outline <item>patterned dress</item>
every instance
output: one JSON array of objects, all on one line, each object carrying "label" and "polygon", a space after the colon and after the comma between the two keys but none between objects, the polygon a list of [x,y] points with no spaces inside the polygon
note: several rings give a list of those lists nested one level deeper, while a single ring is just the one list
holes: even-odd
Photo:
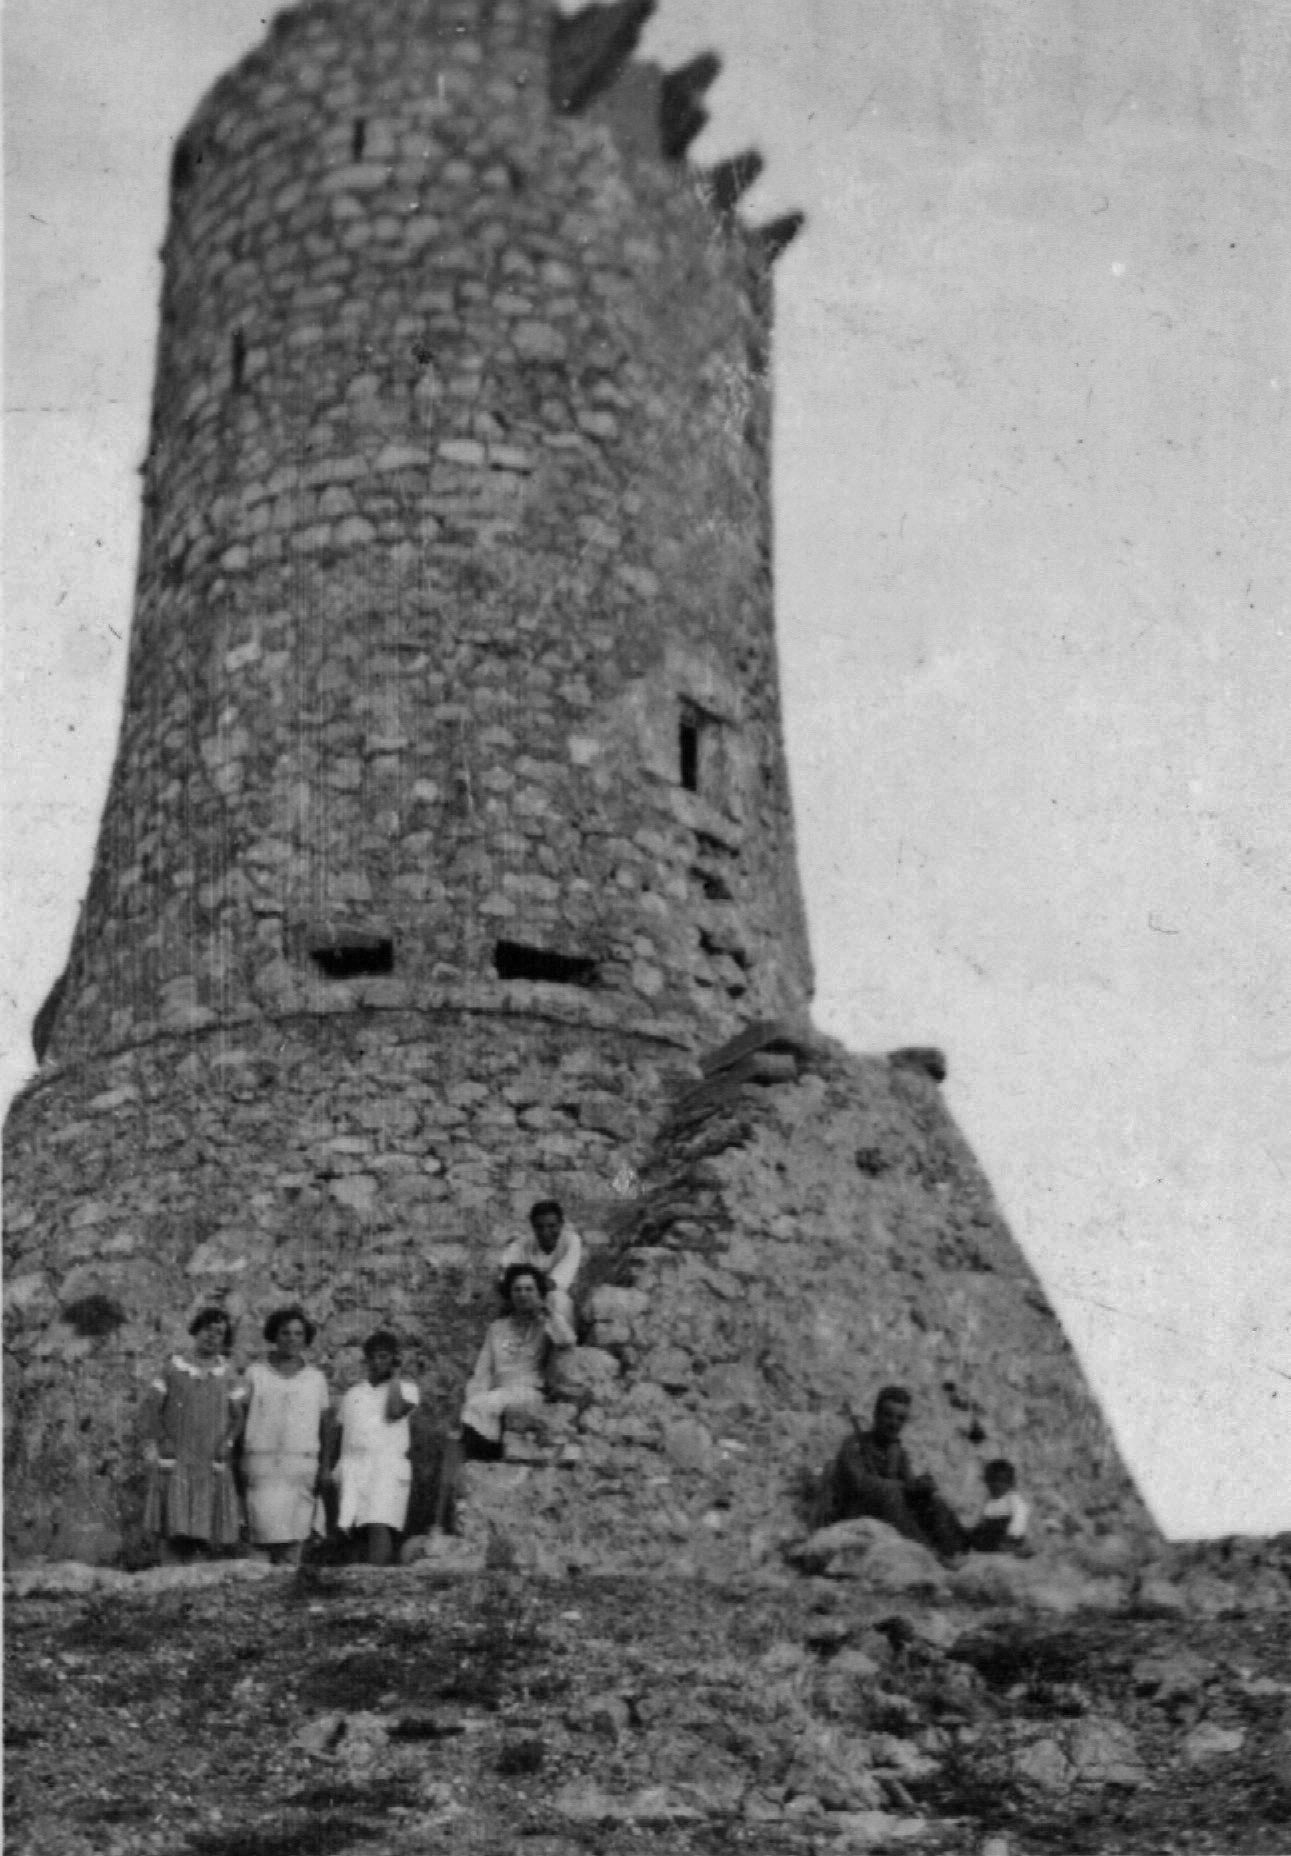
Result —
[{"label": "patterned dress", "polygon": [[144,1516],[144,1527],[158,1537],[191,1539],[215,1546],[231,1546],[239,1540],[240,1524],[237,1493],[224,1453],[234,1411],[248,1394],[226,1359],[200,1365],[176,1354],[151,1386],[161,1396],[159,1461],[151,1471]]},{"label": "patterned dress", "polygon": [[308,1539],[313,1527],[319,1461],[320,1423],[330,1403],[326,1379],[319,1369],[304,1365],[296,1375],[281,1374],[265,1362],[254,1362],[247,1370],[249,1401],[243,1448],[250,1539],[255,1545],[284,1545]]}]

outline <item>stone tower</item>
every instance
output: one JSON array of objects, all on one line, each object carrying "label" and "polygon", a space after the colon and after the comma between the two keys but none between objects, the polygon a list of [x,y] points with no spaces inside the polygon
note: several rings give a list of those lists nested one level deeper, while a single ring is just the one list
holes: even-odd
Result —
[{"label": "stone tower", "polygon": [[481,1312],[489,1235],[540,1188],[557,1190],[595,1228],[701,1053],[760,1021],[801,1019],[812,991],[778,708],[769,500],[769,265],[798,220],[750,230],[734,209],[760,164],[752,154],[703,174],[686,164],[715,59],[667,75],[630,59],[651,0],[556,16],[539,0],[316,0],[277,18],[264,45],[214,88],[176,147],[125,718],[90,885],[65,973],[36,1023],[42,1070],[10,1119],[11,1533],[22,1551],[112,1552],[130,1504],[131,1423],[139,1382],[196,1298],[214,1293],[254,1315],[289,1295],[309,1300],[332,1359],[379,1318],[422,1332],[448,1383]]},{"label": "stone tower", "polygon": [[685,171],[663,81],[643,70],[602,110],[593,99],[623,62],[648,7],[615,6],[560,25],[533,0],[346,0],[282,15],[265,47],[215,89],[176,148],[139,581],[124,731],[88,897],[48,1044],[56,1063],[219,1027],[365,1011],[467,1011],[482,1024],[541,1016],[684,1040],[804,1005],[811,991],[779,722],[770,572],[766,244],[727,213],[735,188]]}]

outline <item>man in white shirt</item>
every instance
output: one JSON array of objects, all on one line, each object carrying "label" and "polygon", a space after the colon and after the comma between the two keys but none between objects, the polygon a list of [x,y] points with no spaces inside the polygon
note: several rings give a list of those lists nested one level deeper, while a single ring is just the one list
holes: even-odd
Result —
[{"label": "man in white shirt", "polygon": [[574,1324],[573,1287],[582,1259],[582,1241],[577,1231],[565,1222],[562,1206],[553,1199],[536,1201],[529,1213],[530,1231],[510,1241],[500,1256],[497,1273],[500,1283],[508,1269],[517,1264],[526,1264],[540,1271],[548,1283],[547,1308],[572,1328]]}]

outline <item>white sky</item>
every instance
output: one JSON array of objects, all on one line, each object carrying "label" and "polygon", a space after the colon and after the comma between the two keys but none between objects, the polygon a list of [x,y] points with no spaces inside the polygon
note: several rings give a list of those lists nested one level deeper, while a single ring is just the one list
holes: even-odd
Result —
[{"label": "white sky", "polygon": [[[1158,1518],[1174,1533],[1291,1529],[1291,1295],[1286,1208],[1291,1172],[1291,989],[1288,984],[1288,566],[1286,397],[1291,385],[1287,194],[1291,27],[1275,0],[666,0],[646,47],[671,64],[711,44],[725,55],[704,161],[757,141],[769,159],[749,216],[804,206],[811,225],[779,270],[777,516],[783,671],[801,850],[819,979],[818,1022],[860,1050],[936,1041],[951,1055],[950,1099],[1071,1332]],[[65,957],[114,746],[130,604],[169,146],[207,84],[262,33],[263,11],[238,0],[7,0],[6,37],[6,1086],[29,1069],[28,1022]]]}]

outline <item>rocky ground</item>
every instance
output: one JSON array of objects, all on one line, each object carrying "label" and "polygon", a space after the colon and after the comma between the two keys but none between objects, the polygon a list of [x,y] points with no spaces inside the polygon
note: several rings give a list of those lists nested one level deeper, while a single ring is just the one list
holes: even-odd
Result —
[{"label": "rocky ground", "polygon": [[976,1560],[937,1587],[919,1584],[897,1546],[864,1522],[853,1540],[800,1545],[795,1562],[724,1583],[603,1576],[548,1580],[480,1562],[464,1547],[396,1573],[320,1568],[293,1575],[246,1566],[125,1574],[80,1568],[35,1569],[12,1579],[8,1606],[7,1829],[12,1851],[86,1856],[389,1856],[444,1850],[490,1856],[583,1856],[595,1852],[831,1851],[904,1849],[977,1856],[1194,1852],[1287,1856],[1291,1837],[1291,1542],[1227,1561],[1196,1553],[1126,1583],[1058,1564],[999,1567]]}]

